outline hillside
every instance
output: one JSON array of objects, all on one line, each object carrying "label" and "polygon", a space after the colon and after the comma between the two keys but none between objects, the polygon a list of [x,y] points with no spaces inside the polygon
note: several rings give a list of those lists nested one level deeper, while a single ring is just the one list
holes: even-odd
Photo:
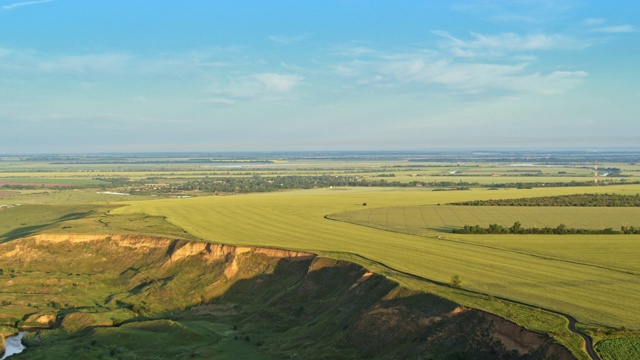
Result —
[{"label": "hillside", "polygon": [[466,308],[434,295],[407,289],[356,264],[321,257],[307,253],[273,249],[229,246],[132,235],[74,235],[57,234],[33,236],[0,244],[0,261],[2,290],[12,302],[0,308],[0,318],[5,322],[15,321],[24,327],[54,329],[32,333],[26,339],[29,348],[15,359],[42,359],[53,356],[72,358],[198,358],[312,358],[316,359],[403,358],[550,358],[572,358],[569,352],[545,335],[530,332],[494,315]]}]

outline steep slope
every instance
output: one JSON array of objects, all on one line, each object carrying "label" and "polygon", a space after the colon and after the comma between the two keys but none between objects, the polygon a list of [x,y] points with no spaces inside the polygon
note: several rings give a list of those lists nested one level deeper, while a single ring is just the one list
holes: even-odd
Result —
[{"label": "steep slope", "polygon": [[0,284],[6,303],[0,307],[0,319],[26,327],[55,329],[32,334],[26,338],[30,348],[16,358],[39,359],[49,356],[97,358],[267,358],[344,359],[467,358],[479,359],[548,358],[570,359],[572,355],[545,335],[533,333],[493,315],[464,307],[430,294],[409,290],[356,264],[288,250],[242,247],[138,236],[112,235],[48,235],[44,234],[0,244]]}]

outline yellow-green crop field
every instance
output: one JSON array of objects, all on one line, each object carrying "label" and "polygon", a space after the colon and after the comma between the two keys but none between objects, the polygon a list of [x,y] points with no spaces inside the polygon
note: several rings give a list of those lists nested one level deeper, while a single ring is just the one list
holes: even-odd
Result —
[{"label": "yellow-green crop field", "polygon": [[412,206],[380,208],[337,214],[334,218],[344,221],[386,230],[419,235],[429,234],[435,231],[448,232],[455,228],[460,228],[466,225],[487,227],[491,224],[499,224],[505,227],[510,227],[515,221],[520,221],[523,227],[527,228],[536,227],[556,227],[562,223],[569,228],[586,229],[604,229],[610,227],[617,230],[622,226],[629,226],[640,227],[640,208],[618,207],[544,207],[508,206],[465,206],[445,205],[441,206],[427,205],[425,206]]},{"label": "yellow-green crop field", "polygon": [[[471,235],[456,235],[427,231],[419,236],[326,219],[325,215],[393,207],[411,207],[442,204],[463,200],[509,198],[558,195],[591,192],[633,194],[640,192],[638,184],[612,187],[565,188],[456,191],[436,192],[419,189],[367,188],[345,189],[338,188],[227,196],[221,196],[129,202],[127,206],[112,210],[113,215],[142,213],[161,216],[197,237],[219,243],[287,248],[327,253],[353,253],[398,270],[441,282],[449,282],[453,274],[459,274],[464,288],[570,314],[583,323],[619,327],[640,328],[640,237],[631,235],[566,235],[562,236],[510,235],[483,236]],[[552,224],[582,221],[579,214],[565,220],[561,210]],[[411,221],[406,221],[405,228],[411,228]],[[590,213],[593,220],[598,213]],[[528,219],[517,219],[527,224]]]}]

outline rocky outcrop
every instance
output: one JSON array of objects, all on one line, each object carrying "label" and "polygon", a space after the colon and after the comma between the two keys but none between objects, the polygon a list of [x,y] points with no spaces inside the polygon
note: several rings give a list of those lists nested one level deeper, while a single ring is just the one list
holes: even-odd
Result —
[{"label": "rocky outcrop", "polygon": [[30,315],[25,321],[26,324],[33,324],[37,326],[41,326],[48,327],[54,324],[56,320],[56,315],[52,314],[42,314],[38,313],[36,314]]},{"label": "rocky outcrop", "polygon": [[214,244],[198,242],[190,242],[185,244],[182,244],[171,252],[170,259],[173,262],[195,255],[202,256],[210,262],[217,261],[233,256],[249,252],[259,254],[263,254],[269,257],[278,258],[285,258],[295,260],[303,260],[315,258],[316,254],[287,250],[266,248],[244,247],[240,247],[218,244]]},{"label": "rocky outcrop", "polygon": [[[193,256],[199,256],[211,262],[228,259],[237,255],[250,252],[276,258],[285,258],[293,260],[305,260],[315,258],[315,254],[303,252],[272,248],[242,247],[220,244],[179,240],[146,236],[113,234],[109,235],[79,234],[41,234],[26,238],[33,240],[36,244],[57,243],[80,243],[104,241],[108,241],[119,247],[135,249],[148,249],[167,248],[169,262],[175,262]],[[17,244],[14,248],[1,256],[8,257],[20,255],[23,251],[22,244]]]}]

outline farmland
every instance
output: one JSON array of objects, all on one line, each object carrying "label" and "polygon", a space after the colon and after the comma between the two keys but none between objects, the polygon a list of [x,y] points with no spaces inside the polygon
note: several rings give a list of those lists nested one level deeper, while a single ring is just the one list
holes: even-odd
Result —
[{"label": "farmland", "polygon": [[[640,268],[640,248],[632,246],[638,242],[636,235],[617,241],[617,246],[610,249],[613,256],[609,257],[582,254],[574,249],[587,248],[589,243],[579,237],[555,239],[572,243],[574,251],[567,249],[564,256],[554,260],[532,256],[545,241],[543,237],[523,248],[517,236],[510,236],[490,247],[478,246],[477,241],[448,241],[440,234],[414,236],[326,220],[323,215],[348,211],[352,214],[362,209],[362,202],[367,202],[367,209],[402,204],[408,205],[436,203],[462,196],[480,198],[497,194],[479,191],[468,193],[449,192],[445,194],[423,191],[387,191],[376,189],[364,190],[327,190],[259,195],[134,202],[125,207],[112,210],[114,214],[145,213],[165,217],[172,223],[186,230],[194,236],[216,242],[240,245],[272,246],[319,252],[338,252],[353,253],[398,270],[446,283],[453,274],[459,274],[465,283],[465,288],[572,314],[582,322],[602,325],[635,327],[640,321],[640,289],[637,272]],[[512,251],[501,242],[518,244],[520,252]],[[634,272],[616,271],[591,265],[614,266],[618,269]],[[618,254],[628,260],[611,264]],[[503,192],[502,196],[518,196],[518,191]],[[569,188],[555,191],[567,193],[578,190]],[[579,258],[584,264],[575,263]]]},{"label": "farmland", "polygon": [[366,210],[335,215],[338,219],[363,225],[406,233],[419,234],[426,234],[436,231],[448,232],[452,229],[461,227],[465,225],[474,225],[478,224],[485,227],[495,223],[510,227],[515,221],[520,221],[524,227],[556,227],[560,222],[571,228],[594,229],[600,229],[610,227],[618,229],[622,226],[630,226],[639,225],[640,213],[640,208],[556,207],[507,207],[493,206],[487,207],[465,206],[413,206]]},{"label": "farmland", "polygon": [[[462,206],[449,203],[478,200],[516,199],[577,194],[606,194],[635,195],[640,193],[640,167],[632,161],[600,164],[603,169],[616,169],[615,175],[600,178],[601,186],[593,186],[593,170],[589,162],[556,162],[543,166],[517,165],[518,159],[464,162],[458,157],[426,161],[409,161],[415,157],[369,155],[334,158],[320,157],[261,157],[253,159],[218,158],[210,169],[179,156],[166,159],[141,157],[95,161],[0,161],[0,181],[19,180],[24,184],[38,184],[36,188],[0,187],[0,244],[37,234],[132,234],[164,236],[232,245],[290,249],[356,262],[409,288],[436,294],[468,307],[492,312],[535,331],[548,333],[580,355],[581,340],[567,330],[566,319],[558,314],[569,314],[598,339],[632,339],[640,325],[640,235],[479,235],[451,234],[451,230],[466,225],[500,224],[507,227],[518,221],[525,227],[554,227],[562,224],[574,228],[595,229],[640,226],[639,207],[586,207]],[[235,179],[246,179],[247,187],[215,188],[220,182],[234,183]],[[354,186],[336,186],[318,180],[350,179]],[[449,287],[454,274],[461,280],[459,286]],[[610,343],[602,342],[601,352],[610,352]],[[284,191],[276,179],[289,180]],[[212,186],[185,187],[195,183]],[[69,189],[52,184],[68,183]]]}]

